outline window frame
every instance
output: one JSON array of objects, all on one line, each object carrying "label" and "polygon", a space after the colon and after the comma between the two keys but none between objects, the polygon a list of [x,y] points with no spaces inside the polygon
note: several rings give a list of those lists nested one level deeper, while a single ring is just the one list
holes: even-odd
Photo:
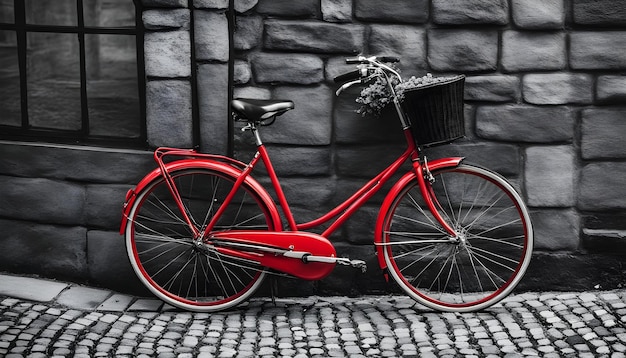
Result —
[{"label": "window frame", "polygon": [[[77,21],[76,25],[46,25],[28,24],[26,20],[26,9],[24,0],[13,0],[13,23],[0,23],[0,30],[14,32],[16,36],[20,91],[21,123],[20,127],[0,124],[0,139],[33,141],[45,141],[65,143],[92,144],[98,144],[128,147],[145,147],[147,140],[146,117],[146,84],[143,43],[145,30],[142,20],[143,9],[140,0],[126,0],[133,2],[135,11],[135,26],[102,27],[90,26],[85,26],[83,0],[76,0]],[[128,138],[93,135],[89,133],[90,123],[87,90],[86,48],[85,35],[128,35],[135,36],[136,46],[138,99],[139,111],[139,132],[137,137]],[[71,130],[36,128],[30,127],[28,115],[27,38],[28,33],[48,33],[77,34],[79,47],[81,122],[81,130]]]}]

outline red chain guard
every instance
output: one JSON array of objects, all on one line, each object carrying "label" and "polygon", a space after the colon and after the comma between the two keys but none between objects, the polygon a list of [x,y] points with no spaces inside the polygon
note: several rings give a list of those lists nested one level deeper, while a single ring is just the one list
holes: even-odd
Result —
[{"label": "red chain guard", "polygon": [[[261,231],[229,231],[213,233],[210,240],[214,238],[238,243],[299,252],[306,252],[316,256],[336,257],[335,248],[329,240],[317,234],[299,231],[283,232]],[[335,267],[334,263],[305,262],[298,258],[285,257],[279,254],[264,252],[260,250],[244,250],[217,246],[216,249],[223,254],[234,256],[258,262],[263,266],[306,280],[318,280],[327,276]]]}]

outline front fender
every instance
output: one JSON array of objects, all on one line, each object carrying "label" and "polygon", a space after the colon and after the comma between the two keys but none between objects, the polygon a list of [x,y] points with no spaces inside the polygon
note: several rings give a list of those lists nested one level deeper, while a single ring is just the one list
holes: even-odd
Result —
[{"label": "front fender", "polygon": [[[172,172],[185,169],[200,168],[218,171],[230,176],[236,178],[241,174],[241,170],[226,163],[212,160],[184,159],[166,163],[165,165],[167,172]],[[124,235],[125,230],[131,210],[138,194],[148,186],[153,181],[157,179],[162,175],[160,168],[156,168],[145,176],[137,185],[136,187],[131,189],[127,192],[125,202],[123,206],[123,211],[120,228],[120,234]],[[269,208],[274,231],[278,231],[282,230],[282,224],[277,207],[270,195],[254,178],[248,176],[245,181],[245,184],[249,185],[259,196],[265,205]]]},{"label": "front fender", "polygon": [[[404,175],[395,183],[386,196],[382,204],[377,218],[374,235],[374,240],[376,247],[376,251],[380,267],[385,274],[385,279],[389,280],[386,272],[387,266],[384,255],[385,246],[382,245],[384,237],[383,233],[387,228],[384,227],[385,218],[394,200],[399,194],[402,189],[412,181],[417,179],[415,171],[410,171]],[[458,166],[464,158],[462,157],[452,157],[448,158],[444,158],[431,161],[428,162],[428,167],[430,171],[434,171],[447,168],[454,168]]]}]

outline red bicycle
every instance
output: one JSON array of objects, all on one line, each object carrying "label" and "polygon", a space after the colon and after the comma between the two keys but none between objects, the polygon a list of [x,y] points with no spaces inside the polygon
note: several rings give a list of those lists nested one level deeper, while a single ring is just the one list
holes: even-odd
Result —
[{"label": "red bicycle", "polygon": [[[406,139],[407,149],[392,163],[336,208],[310,222],[296,223],[259,133],[260,127],[271,124],[278,116],[295,107],[292,101],[240,99],[231,101],[235,120],[242,121],[256,143],[257,152],[248,164],[228,157],[175,148],[158,148],[153,155],[159,166],[127,193],[120,232],[125,238],[129,259],[140,280],[160,299],[182,309],[206,312],[228,309],[248,299],[259,287],[267,274],[284,274],[307,280],[319,280],[328,275],[338,263],[366,270],[364,261],[338,257],[328,237],[383,186],[407,162],[412,168],[394,184],[382,203],[375,226],[374,243],[381,269],[397,283],[404,292],[421,304],[442,311],[465,312],[483,309],[506,297],[520,281],[530,261],[533,244],[533,232],[528,211],[521,197],[506,179],[494,172],[465,162],[460,156],[427,161],[420,147],[451,141],[463,135],[462,109],[463,75],[450,81],[406,92],[402,101],[397,98],[390,77],[400,75],[386,63],[398,61],[392,57],[360,57],[346,60],[357,65],[357,70],[338,77],[337,81],[345,82],[338,91],[379,78],[386,80]],[[264,164],[286,222],[286,229],[277,205],[268,192],[251,174],[260,161]],[[305,231],[326,223],[330,224],[320,235]]]}]

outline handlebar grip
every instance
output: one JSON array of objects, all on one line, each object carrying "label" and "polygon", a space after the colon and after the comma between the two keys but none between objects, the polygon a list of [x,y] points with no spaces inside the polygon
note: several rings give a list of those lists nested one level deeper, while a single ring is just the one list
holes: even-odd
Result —
[{"label": "handlebar grip", "polygon": [[337,83],[341,83],[359,79],[360,77],[361,79],[361,71],[359,70],[355,70],[338,76],[334,78],[334,82]]},{"label": "handlebar grip", "polygon": [[401,62],[400,61],[400,59],[396,57],[390,56],[382,56],[377,58],[380,62],[393,63]]},{"label": "handlebar grip", "polygon": [[361,58],[356,57],[354,58],[346,58],[345,61],[346,64],[360,64],[364,62],[360,59]]}]

